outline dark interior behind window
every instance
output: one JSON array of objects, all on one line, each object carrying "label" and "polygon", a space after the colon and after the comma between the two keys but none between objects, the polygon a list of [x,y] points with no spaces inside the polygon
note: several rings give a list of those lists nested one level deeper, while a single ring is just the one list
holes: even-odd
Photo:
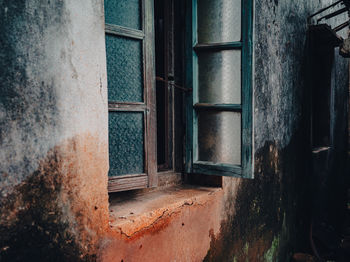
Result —
[{"label": "dark interior behind window", "polygon": [[184,62],[184,29],[185,25],[183,1],[165,0],[155,0],[154,7],[155,5],[155,50],[156,72],[156,96],[157,118],[157,157],[158,171],[166,171],[168,170],[181,171],[183,163],[182,157],[184,137],[183,104],[183,98],[184,92],[183,88]]}]

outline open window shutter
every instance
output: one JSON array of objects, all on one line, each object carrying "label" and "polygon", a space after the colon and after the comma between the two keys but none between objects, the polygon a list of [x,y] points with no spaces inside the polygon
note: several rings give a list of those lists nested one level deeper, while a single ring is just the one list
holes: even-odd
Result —
[{"label": "open window shutter", "polygon": [[113,192],[153,186],[157,185],[155,147],[155,132],[151,130],[155,125],[154,69],[153,54],[154,47],[153,34],[153,0],[105,0],[105,20],[108,88],[109,128],[109,160],[110,166],[108,192]]},{"label": "open window shutter", "polygon": [[188,102],[188,122],[189,126],[187,136],[189,146],[187,152],[187,172],[213,175],[220,175],[246,177],[252,177],[251,166],[252,143],[251,82],[251,43],[252,0],[192,0],[192,19],[190,63],[188,84],[193,86],[193,93]]}]

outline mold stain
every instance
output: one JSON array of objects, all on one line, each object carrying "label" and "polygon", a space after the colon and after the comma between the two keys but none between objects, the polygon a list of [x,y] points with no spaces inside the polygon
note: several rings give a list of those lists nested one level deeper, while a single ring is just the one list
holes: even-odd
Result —
[{"label": "mold stain", "polygon": [[267,261],[274,261],[276,257],[278,250],[279,244],[279,240],[280,242],[279,236],[275,237],[274,237],[273,241],[272,241],[270,249],[264,254],[264,260]]},{"label": "mold stain", "polygon": [[[309,182],[305,174],[307,158],[301,154],[294,154],[300,151],[300,136],[295,136],[286,148],[280,148],[278,144],[271,142],[266,142],[263,148],[257,151],[255,155],[255,180],[241,180],[236,197],[227,200],[225,210],[235,210],[234,214],[227,213],[226,218],[222,221],[220,232],[217,236],[211,235],[211,245],[204,261],[287,261],[291,252],[307,242],[307,237],[303,233],[309,222],[309,212],[307,211],[308,193],[306,189]],[[296,181],[304,185],[296,188]]]},{"label": "mold stain", "polygon": [[94,261],[99,243],[108,226],[108,210],[107,179],[106,146],[99,143],[98,139],[94,136],[87,134],[70,139],[49,151],[45,159],[41,160],[38,169],[27,177],[23,182],[13,188],[12,193],[0,200],[0,255],[0,261]]}]

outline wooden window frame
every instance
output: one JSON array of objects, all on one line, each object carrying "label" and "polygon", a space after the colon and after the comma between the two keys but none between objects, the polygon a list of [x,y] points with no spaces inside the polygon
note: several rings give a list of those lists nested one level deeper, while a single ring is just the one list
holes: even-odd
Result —
[{"label": "wooden window frame", "polygon": [[[252,34],[253,0],[242,0],[242,41],[227,43],[200,45],[196,43],[196,29],[197,24],[196,4],[197,0],[191,1],[185,1],[186,7],[186,28],[185,55],[186,59],[185,66],[185,90],[193,90],[196,86],[196,78],[195,53],[204,50],[217,50],[240,49],[242,53],[242,98],[242,105],[232,104],[210,104],[198,103],[193,106],[193,96],[192,92],[186,92],[186,140],[185,172],[191,173],[252,178],[252,53]],[[131,103],[108,101],[108,111],[143,112],[144,116],[144,144],[145,160],[144,173],[109,177],[108,192],[116,192],[158,186],[158,175],[165,173],[176,173],[174,149],[172,147],[172,168],[164,172],[158,171],[156,141],[156,103],[155,99],[156,87],[154,51],[154,0],[142,0],[142,30],[131,29],[116,25],[106,24],[105,29],[106,34],[135,39],[142,41],[143,56],[144,102],[140,103]],[[194,116],[195,110],[203,110],[203,109],[232,111],[241,112],[242,116],[242,158],[242,165],[209,164],[208,162],[193,162],[193,146]],[[172,98],[174,98],[174,88],[171,86]],[[174,136],[174,122],[172,128],[172,136]]]},{"label": "wooden window frame", "polygon": [[[163,54],[163,75],[156,75],[156,89],[160,88],[164,88],[164,97],[163,97],[165,105],[164,107],[165,113],[165,119],[163,119],[165,123],[164,138],[165,136],[164,151],[164,156],[165,160],[164,163],[160,164],[157,163],[158,167],[158,172],[161,173],[168,172],[174,170],[174,145],[175,141],[174,136],[174,120],[175,116],[173,80],[169,79],[169,76],[174,76],[174,57],[172,52],[170,55],[170,51],[173,47],[173,39],[172,37],[174,28],[173,27],[173,1],[169,1],[171,6],[164,5],[162,11],[164,15],[163,33],[164,31],[163,40],[163,46],[164,50]],[[159,152],[157,152],[157,156],[159,156]],[[159,131],[157,130],[157,136]],[[153,18],[156,20],[156,17]],[[158,113],[158,107],[157,110]]]},{"label": "wooden window frame", "polygon": [[144,116],[144,153],[145,151],[144,168],[145,172],[141,174],[136,174],[113,176],[109,176],[108,183],[108,192],[114,192],[145,188],[150,187],[154,187],[158,185],[156,150],[156,128],[155,92],[154,53],[154,26],[153,21],[154,11],[153,0],[142,0],[141,16],[142,26],[142,30],[133,29],[105,23],[105,33],[116,36],[139,40],[142,40],[143,58],[143,64],[144,102],[135,102],[131,103],[125,102],[108,101],[108,111],[142,112]]},{"label": "wooden window frame", "polygon": [[[242,0],[241,5],[241,41],[224,43],[202,44],[197,44],[197,0],[187,1],[187,12],[186,19],[187,23],[186,60],[186,86],[193,89],[193,93],[187,96],[187,102],[186,115],[187,121],[186,144],[186,172],[197,174],[227,176],[234,177],[253,178],[252,165],[252,49],[253,43],[252,39],[253,35],[253,0]],[[222,111],[232,111],[241,113],[241,165],[235,165],[211,163],[202,161],[194,161],[194,156],[197,149],[196,133],[197,123],[196,111],[208,109]],[[237,50],[241,50],[241,104],[213,104],[195,103],[194,98],[198,89],[198,72],[197,53],[206,50]]]}]

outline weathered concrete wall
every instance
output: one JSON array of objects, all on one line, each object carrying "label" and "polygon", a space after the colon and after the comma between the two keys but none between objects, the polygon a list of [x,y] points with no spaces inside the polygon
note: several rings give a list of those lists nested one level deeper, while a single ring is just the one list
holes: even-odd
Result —
[{"label": "weathered concrete wall", "polygon": [[[185,205],[174,213],[160,217],[155,224],[133,238],[126,237],[108,226],[107,172],[108,168],[107,129],[107,102],[103,15],[102,1],[93,0],[65,1],[24,1],[0,2],[1,28],[0,71],[1,90],[0,105],[0,183],[0,260],[22,260],[29,257],[39,261],[53,259],[67,261],[91,260],[116,261],[167,261],[171,259],[179,261],[287,261],[292,253],[307,246],[307,233],[310,225],[311,179],[308,95],[305,64],[307,56],[306,44],[307,16],[328,4],[331,0],[317,1],[255,0],[254,79],[254,180],[224,178],[223,191],[198,205]],[[333,96],[332,141],[336,149],[330,156],[334,170],[341,158],[346,137],[336,135],[345,129],[346,110],[347,62],[336,53],[333,82],[336,87]],[[341,178],[341,167],[337,172]]]},{"label": "weathered concrete wall", "polygon": [[[223,198],[216,202],[215,210],[220,212],[220,232],[208,228],[218,226],[214,223],[205,223],[197,219],[199,214],[207,214],[206,210],[215,208],[214,206],[190,207],[180,211],[179,215],[166,222],[166,227],[160,229],[157,225],[152,232],[142,231],[141,238],[124,240],[112,240],[103,252],[102,261],[112,261],[117,256],[119,260],[132,261],[139,261],[141,257],[146,260],[159,261],[172,259],[178,261],[289,261],[294,252],[308,251],[309,232],[312,215],[312,204],[313,194],[311,185],[319,181],[313,181],[311,161],[310,126],[310,90],[308,86],[307,63],[308,54],[307,43],[307,17],[333,1],[266,1],[255,1],[255,46],[254,102],[254,155],[255,163],[253,180],[246,180],[231,178],[224,178]],[[348,61],[338,55],[336,48],[332,86],[333,90],[331,114],[332,150],[329,158],[330,172],[333,176],[330,191],[336,188],[344,175],[341,163],[344,159],[344,153],[347,104],[346,88],[348,81]],[[180,241],[179,236],[188,236],[179,225],[181,221],[192,224],[195,229],[194,240],[200,235],[201,242],[184,240]],[[344,16],[330,21],[333,26],[345,21]],[[147,250],[136,249],[142,243],[147,243]],[[210,247],[206,253],[202,252],[209,240],[210,235]],[[191,211],[191,216],[187,218],[186,213]],[[214,215],[207,215],[209,221]],[[163,225],[161,218],[157,223]],[[195,255],[193,247],[197,247]],[[335,197],[331,200],[340,200]]]},{"label": "weathered concrete wall", "polygon": [[0,1],[0,44],[0,80],[1,84],[0,101],[0,261],[31,260],[41,261],[55,259],[63,261],[76,261],[80,257],[93,257],[96,252],[97,241],[108,225],[108,201],[107,188],[108,152],[107,105],[103,2],[95,0],[73,1],[52,0],[48,1]]}]

